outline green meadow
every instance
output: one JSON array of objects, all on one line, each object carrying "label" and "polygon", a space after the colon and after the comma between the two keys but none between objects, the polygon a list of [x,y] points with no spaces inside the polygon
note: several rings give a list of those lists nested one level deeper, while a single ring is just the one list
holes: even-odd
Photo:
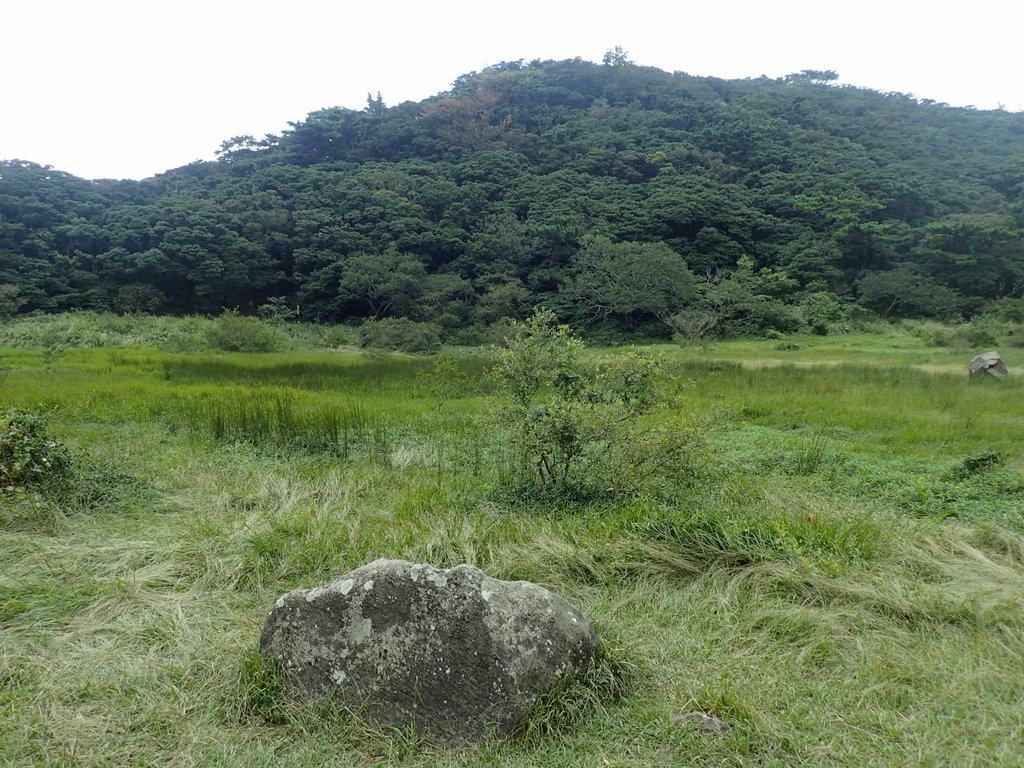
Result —
[{"label": "green meadow", "polygon": [[[1020,766],[1024,758],[1024,376],[969,382],[965,367],[975,351],[934,346],[902,328],[873,333],[711,343],[708,347],[657,346],[681,392],[659,427],[693,430],[701,439],[668,480],[626,493],[540,493],[516,481],[519,463],[494,416],[499,406],[485,349],[449,350],[467,385],[445,400],[427,382],[436,358],[357,350],[344,329],[279,330],[285,351],[257,353],[202,350],[200,319],[96,318],[72,315],[0,327],[0,411],[34,410],[72,454],[73,473],[66,482],[0,492],[0,765],[57,766]],[[568,598],[595,622],[606,656],[595,674],[542,703],[522,735],[460,752],[440,752],[408,732],[377,732],[352,715],[287,699],[255,654],[261,626],[275,599],[286,590],[315,585],[380,556],[449,566],[468,562],[499,578],[532,580]],[[683,716],[697,711],[731,725],[724,735],[705,730]],[[1011,370],[1024,367],[1024,351],[1003,349]],[[626,348],[589,349],[593,359],[616,359]]]}]

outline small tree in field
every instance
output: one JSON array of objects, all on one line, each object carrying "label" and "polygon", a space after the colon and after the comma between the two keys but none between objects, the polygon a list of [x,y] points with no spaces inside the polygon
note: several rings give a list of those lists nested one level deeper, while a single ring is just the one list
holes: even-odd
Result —
[{"label": "small tree in field", "polygon": [[440,354],[435,359],[432,366],[428,369],[420,372],[417,377],[417,381],[434,400],[438,411],[450,400],[466,396],[472,393],[474,389],[468,374],[460,368],[457,362],[452,356],[445,354]]},{"label": "small tree in field", "polygon": [[672,401],[663,388],[662,359],[636,350],[604,363],[591,362],[584,354],[584,345],[567,326],[558,324],[553,313],[542,309],[520,325],[506,348],[499,349],[490,374],[509,401],[499,412],[514,449],[535,482],[545,490],[559,492],[584,485],[608,491],[622,491],[641,486],[650,475],[677,470],[693,443],[693,431],[677,424],[671,428],[646,426],[642,418]]},{"label": "small tree in field", "polygon": [[705,351],[708,346],[707,334],[716,326],[720,318],[718,314],[709,310],[701,309],[690,309],[678,312],[668,317],[665,321],[673,330],[676,340],[691,344],[699,344]]}]

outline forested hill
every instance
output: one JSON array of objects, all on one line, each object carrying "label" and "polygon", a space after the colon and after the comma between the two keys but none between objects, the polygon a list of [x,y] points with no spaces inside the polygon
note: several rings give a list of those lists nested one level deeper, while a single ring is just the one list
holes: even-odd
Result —
[{"label": "forested hill", "polygon": [[88,181],[25,161],[0,162],[0,313],[86,308],[177,313],[298,307],[302,318],[328,321],[404,316],[451,331],[485,327],[543,302],[571,322],[650,330],[678,313],[704,313],[722,333],[748,333],[828,323],[854,304],[891,316],[951,316],[1019,303],[1024,277],[1024,114],[964,109],[834,84],[834,73],[809,71],[781,79],[722,80],[669,73],[632,64],[619,55],[600,65],[579,60],[503,64],[461,77],[449,91],[422,102],[387,107],[377,96],[362,111],[334,108],[312,113],[279,136],[226,140],[215,162],[198,162],[141,182]]}]

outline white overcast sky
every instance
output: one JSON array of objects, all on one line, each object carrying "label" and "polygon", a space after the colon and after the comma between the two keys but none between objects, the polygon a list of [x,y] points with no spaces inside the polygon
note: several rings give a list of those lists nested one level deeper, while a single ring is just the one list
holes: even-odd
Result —
[{"label": "white overcast sky", "polygon": [[0,0],[0,158],[29,160],[89,178],[142,178],[200,159],[210,159],[223,141],[235,135],[277,133],[314,110],[330,106],[365,107],[367,93],[380,91],[387,104],[419,100],[449,88],[455,77],[505,60],[581,58],[599,62],[605,50],[620,44],[638,64],[723,78],[777,76],[804,69],[835,69],[846,83],[983,109],[1024,109],[1024,5],[1020,0],[930,1],[726,0],[510,1],[355,2],[300,0]]}]

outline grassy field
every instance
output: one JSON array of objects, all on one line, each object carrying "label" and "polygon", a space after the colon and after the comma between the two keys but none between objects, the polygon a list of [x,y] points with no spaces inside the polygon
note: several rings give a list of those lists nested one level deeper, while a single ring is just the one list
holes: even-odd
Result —
[{"label": "grassy field", "polygon": [[[493,424],[485,355],[462,350],[457,359],[476,389],[439,407],[418,376],[431,359],[322,350],[262,354],[173,352],[138,346],[28,344],[0,349],[0,409],[37,409],[76,457],[76,485],[54,491],[0,494],[0,764],[71,766],[799,766],[1020,766],[1024,757],[1024,377],[969,383],[964,356],[904,334],[715,343],[709,349],[662,347],[686,389],[669,425],[697,427],[707,443],[672,483],[630,496],[542,499],[510,485],[507,444]],[[460,753],[437,752],[407,733],[376,733],[348,717],[285,700],[253,661],[259,632],[273,600],[291,588],[314,585],[377,557],[398,557],[445,566],[471,562],[496,577],[533,580],[567,597],[596,622],[617,676],[618,697],[596,703],[581,690],[537,716],[529,734]],[[732,726],[724,736],[703,730],[682,716],[692,711],[715,716]]]}]

